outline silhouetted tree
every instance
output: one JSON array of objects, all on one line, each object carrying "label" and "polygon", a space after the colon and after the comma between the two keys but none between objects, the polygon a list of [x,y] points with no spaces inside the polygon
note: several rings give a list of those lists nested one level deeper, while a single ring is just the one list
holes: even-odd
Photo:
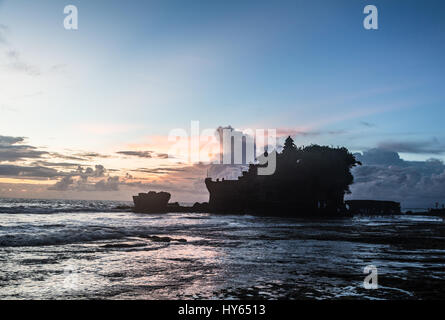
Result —
[{"label": "silhouetted tree", "polygon": [[289,136],[288,137],[285,141],[283,151],[283,153],[292,152],[297,150],[297,148],[294,143],[293,139]]},{"label": "silhouetted tree", "polygon": [[282,153],[282,155],[281,159],[285,161],[280,161],[283,163],[281,164],[286,164],[287,166],[296,164],[298,152],[298,148],[295,145],[293,139],[289,136],[285,141]]}]

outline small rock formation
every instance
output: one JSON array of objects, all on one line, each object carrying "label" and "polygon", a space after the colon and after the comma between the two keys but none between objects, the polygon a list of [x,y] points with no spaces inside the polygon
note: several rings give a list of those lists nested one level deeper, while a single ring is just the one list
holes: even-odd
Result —
[{"label": "small rock formation", "polygon": [[201,213],[205,213],[209,212],[209,204],[208,202],[204,202],[202,203],[196,202],[192,207],[192,212]]},{"label": "small rock formation", "polygon": [[158,192],[151,191],[147,193],[139,193],[138,196],[133,196],[134,204],[133,211],[137,213],[182,213],[180,212],[189,213],[205,213],[209,212],[208,202],[199,203],[197,202],[192,206],[182,206],[177,202],[172,203],[168,203],[171,197],[170,193],[166,192]]},{"label": "small rock formation", "polygon": [[169,199],[170,201],[171,194],[166,192],[158,192],[151,191],[147,193],[139,193],[138,196],[133,196],[134,206],[135,204],[134,211],[140,213],[163,213],[167,212],[167,206]]}]

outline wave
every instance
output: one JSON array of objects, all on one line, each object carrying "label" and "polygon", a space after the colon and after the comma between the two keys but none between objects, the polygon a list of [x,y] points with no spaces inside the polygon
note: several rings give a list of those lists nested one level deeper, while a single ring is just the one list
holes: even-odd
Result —
[{"label": "wave", "polygon": [[[184,243],[188,241],[184,238],[175,236],[158,236],[152,234],[162,234],[159,229],[149,228],[128,229],[105,227],[97,227],[91,226],[84,228],[66,228],[58,230],[54,232],[20,233],[0,235],[0,247],[26,247],[45,246],[90,243],[100,241],[114,240],[118,241],[130,239],[153,243],[169,243],[171,242]],[[121,248],[143,246],[140,242],[136,245],[117,242],[119,243],[108,243],[101,246],[104,248]]]},{"label": "wave", "polygon": [[122,228],[90,225],[81,227],[74,226],[62,228],[55,230],[51,230],[42,226],[42,228],[33,228],[24,232],[20,232],[20,230],[6,234],[0,235],[0,247],[42,246],[74,244],[85,243],[104,240],[118,240],[130,237],[145,238],[149,238],[150,233],[153,233],[154,230],[150,228]]},{"label": "wave", "polygon": [[137,220],[129,224],[117,224],[116,220],[112,225],[107,225],[108,219],[114,220],[110,217],[103,221],[104,224],[96,224],[100,221],[85,222],[87,221],[77,221],[66,224],[28,223],[16,223],[0,226],[0,247],[31,247],[42,246],[90,244],[99,241],[113,241],[109,246],[110,248],[114,246],[119,247],[121,244],[115,245],[115,241],[130,240],[135,240],[152,243],[187,242],[178,232],[183,227],[176,224],[169,226],[150,223],[157,220],[150,217],[146,219],[144,224],[140,224]]},{"label": "wave", "polygon": [[87,213],[96,212],[116,212],[129,211],[129,209],[123,209],[124,207],[128,207],[130,203],[126,202],[108,201],[96,201],[74,200],[54,200],[20,199],[0,199],[0,214],[44,214],[67,213],[79,213],[83,212]]}]

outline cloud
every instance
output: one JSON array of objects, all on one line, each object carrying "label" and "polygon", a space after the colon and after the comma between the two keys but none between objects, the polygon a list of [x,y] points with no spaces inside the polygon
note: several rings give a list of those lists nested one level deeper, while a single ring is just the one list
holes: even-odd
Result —
[{"label": "cloud", "polygon": [[281,129],[277,129],[277,136],[280,137],[294,136],[314,137],[324,135],[339,135],[347,133],[347,131],[343,130],[325,130],[321,131],[313,130],[298,129],[280,128]]},{"label": "cloud", "polygon": [[355,155],[358,161],[360,161],[365,164],[370,165],[387,165],[385,166],[394,165],[404,165],[405,161],[402,160],[397,152],[387,150],[383,149],[374,148],[367,151],[363,152],[363,154],[357,153]]},{"label": "cloud", "polygon": [[97,182],[94,186],[95,190],[98,191],[118,191],[119,189],[120,180],[119,177],[115,176],[116,177],[109,177],[105,180],[101,180]]},{"label": "cloud", "polygon": [[94,183],[87,183],[83,179],[77,180],[72,176],[65,176],[59,181],[53,185],[47,188],[49,189],[47,190],[60,191],[106,191],[104,192],[111,191],[118,191],[120,183],[120,178],[116,176],[114,177],[109,177],[105,179],[100,180]]},{"label": "cloud", "polygon": [[40,161],[40,160],[32,163],[32,165],[36,166],[55,167],[77,167],[80,165],[77,163],[54,162],[44,161]]},{"label": "cloud", "polygon": [[[33,146],[24,144],[26,138],[22,137],[0,135],[0,177],[25,178],[29,178],[39,180],[43,178],[50,179],[61,178],[47,190],[64,191],[117,191],[121,182],[119,177],[112,177],[108,175],[105,167],[99,164],[94,166],[84,166],[72,162],[54,161],[48,161],[48,157],[81,161],[90,161],[95,158],[105,158],[109,156],[93,152],[86,152],[75,154],[78,156],[65,155],[58,153],[42,151]],[[2,164],[2,162],[12,162],[15,164]],[[122,180],[122,184],[130,177],[128,176]],[[30,159],[36,160],[29,164]]]},{"label": "cloud", "polygon": [[213,164],[208,166],[208,176],[214,179],[223,179],[221,178],[228,179],[236,179],[240,176],[241,176],[243,170],[247,170],[248,166],[246,165],[224,164]]},{"label": "cloud", "polygon": [[392,200],[401,202],[403,207],[408,208],[423,208],[432,207],[435,202],[445,202],[445,166],[442,161],[435,159],[430,159],[426,161],[408,161],[401,159],[397,152],[383,149],[373,149],[361,154],[355,154],[356,158],[364,164],[361,166],[355,167],[352,171],[354,178],[354,183],[351,187],[352,194],[348,197],[354,199],[365,199]]},{"label": "cloud", "polygon": [[0,24],[0,44],[7,44],[6,36],[4,35],[8,32],[9,28],[6,25],[2,24]]},{"label": "cloud", "polygon": [[[86,168],[79,166],[76,170],[69,173],[65,173],[61,179],[53,185],[47,188],[48,190],[63,191],[118,191],[121,184],[125,184],[126,179],[131,177],[129,175],[121,181],[118,176],[107,176],[105,167],[101,165],[95,165],[95,167],[86,167]],[[97,178],[105,178],[99,180]]]},{"label": "cloud", "polygon": [[115,153],[128,156],[133,156],[143,158],[152,158],[153,151],[119,151]]},{"label": "cloud", "polygon": [[57,158],[62,159],[74,161],[86,161],[87,159],[71,155],[66,155],[59,153],[55,152],[51,152],[50,154],[49,152],[49,156],[54,157],[52,158]]},{"label": "cloud", "polygon": [[25,141],[23,137],[0,136],[0,161],[5,161],[14,162],[19,160],[30,159],[35,159],[40,158],[44,155],[49,152],[37,150],[34,146],[26,145],[19,144]]},{"label": "cloud", "polygon": [[18,137],[4,136],[0,135],[0,145],[10,145],[23,142],[24,141],[24,137]]},{"label": "cloud", "polygon": [[6,67],[12,70],[32,76],[36,76],[41,75],[40,68],[36,66],[29,63],[22,59],[20,52],[12,47],[7,39],[6,35],[9,31],[9,27],[3,24],[0,24],[0,44],[4,49],[3,53],[6,59]]},{"label": "cloud", "polygon": [[70,186],[74,184],[74,181],[72,177],[71,176],[68,176],[64,177],[59,181],[52,186],[48,187],[48,190],[62,191],[66,191],[68,190]]},{"label": "cloud", "polygon": [[108,158],[111,156],[107,155],[101,154],[94,152],[84,152],[82,153],[78,153],[73,155],[76,156],[83,158],[83,159],[88,158]]},{"label": "cloud", "polygon": [[[87,166],[72,162],[56,161],[48,161],[49,157],[67,160],[67,159],[79,161],[90,161],[95,158],[105,158],[110,157],[94,152],[88,152],[78,153],[74,156],[51,152],[42,151],[31,145],[23,144],[25,141],[25,137],[8,136],[0,135],[0,177],[5,177],[18,179],[29,178],[36,180],[61,178],[60,180],[47,188],[47,190],[58,191],[115,191],[119,190],[119,185],[125,185],[126,181],[133,178],[129,175],[125,176],[122,180],[116,176],[111,176],[107,174],[107,169],[102,165]],[[28,162],[33,158],[34,162]],[[1,163],[3,161],[9,164]]]},{"label": "cloud", "polygon": [[102,154],[95,152],[79,152],[71,154],[63,154],[56,152],[52,152],[48,154],[52,157],[56,158],[73,161],[79,161],[83,162],[87,161],[91,161],[95,158],[103,158],[103,159],[107,158],[111,158],[111,156],[110,155]]},{"label": "cloud", "polygon": [[41,158],[41,156],[48,153],[44,151],[34,150],[37,149],[31,146],[24,145],[19,146],[0,146],[0,161],[11,161],[13,162],[18,160],[29,159]]},{"label": "cloud", "polygon": [[360,124],[366,127],[376,127],[376,125],[372,123],[364,121],[360,121]]},{"label": "cloud", "polygon": [[80,166],[78,168],[74,174],[72,175],[75,176],[79,176],[83,181],[87,181],[89,177],[90,178],[97,178],[104,177],[106,172],[106,169],[101,165],[95,165],[94,169],[90,167],[85,168],[85,169]]},{"label": "cloud", "polygon": [[30,64],[24,61],[21,57],[20,53],[16,50],[10,49],[11,50],[7,50],[5,54],[7,58],[8,62],[7,66],[12,69],[19,72],[22,72],[28,75],[33,76],[37,76],[41,74],[41,73],[38,67]]},{"label": "cloud", "polygon": [[61,174],[60,172],[54,169],[38,166],[32,167],[28,166],[6,165],[0,165],[0,176],[26,177],[52,178],[60,176]]},{"label": "cloud", "polygon": [[67,64],[58,64],[51,66],[49,70],[51,72],[61,73],[65,73],[68,66]]},{"label": "cloud", "polygon": [[[126,179],[130,177],[128,176],[121,181],[121,178],[117,176],[109,176],[105,177],[104,173],[106,169],[99,165],[95,170],[88,168],[86,170],[80,169],[75,173],[62,177],[60,181],[49,187],[48,186],[48,190],[63,191],[73,191],[78,192],[87,191],[91,192],[98,191],[104,192],[113,191],[118,191],[120,185],[125,185]],[[104,177],[104,179],[89,181],[91,177],[96,178],[100,177]]]},{"label": "cloud", "polygon": [[156,153],[153,151],[118,151],[117,154],[133,157],[144,158],[151,159],[149,158],[162,159],[174,158],[173,156],[169,155],[166,153]]},{"label": "cloud", "polygon": [[426,154],[443,154],[445,151],[445,145],[441,144],[435,137],[434,139],[427,141],[388,141],[379,143],[378,148],[385,150],[389,150],[401,153]]},{"label": "cloud", "polygon": [[172,157],[165,153],[158,153],[157,156],[157,158],[161,159],[165,159],[170,158]]},{"label": "cloud", "polygon": [[152,174],[165,174],[175,172],[180,172],[186,170],[183,168],[177,168],[163,167],[160,167],[156,168],[140,168],[133,170],[130,171],[135,172]]}]

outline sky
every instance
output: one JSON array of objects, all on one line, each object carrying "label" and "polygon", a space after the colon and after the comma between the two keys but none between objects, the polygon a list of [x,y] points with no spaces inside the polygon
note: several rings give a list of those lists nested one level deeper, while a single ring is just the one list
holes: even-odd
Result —
[{"label": "sky", "polygon": [[[178,128],[190,131],[191,121],[199,121],[200,129],[215,129],[220,126],[231,126],[237,130],[275,128],[281,137],[291,134],[297,145],[320,144],[346,147],[361,157],[365,165],[355,169],[351,197],[399,200],[407,207],[433,206],[436,201],[445,203],[445,134],[443,127],[445,94],[444,57],[445,5],[440,1],[322,0],[264,1],[112,1],[0,0],[0,197],[131,200],[131,195],[142,191],[163,190],[171,192],[173,200],[189,202],[208,200],[202,179],[208,174],[222,174],[217,169],[201,164],[183,164],[166,159],[172,144],[168,141],[169,132]],[[68,3],[78,7],[78,30],[65,30],[63,9]],[[363,9],[370,3],[378,9],[378,30],[365,30]]]}]

